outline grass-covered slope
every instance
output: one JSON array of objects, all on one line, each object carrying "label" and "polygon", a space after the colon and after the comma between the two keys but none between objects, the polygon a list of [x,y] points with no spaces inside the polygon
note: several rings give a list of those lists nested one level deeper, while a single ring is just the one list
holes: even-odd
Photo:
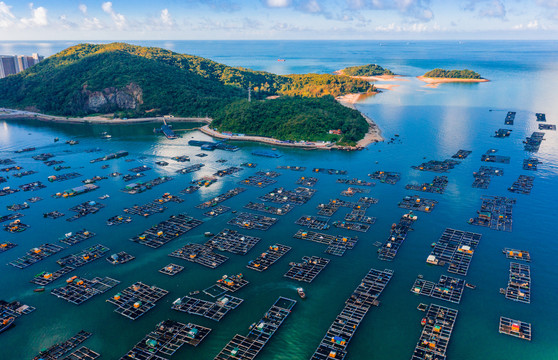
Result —
[{"label": "grass-covered slope", "polygon": [[391,70],[383,68],[382,66],[375,64],[368,64],[366,65],[348,67],[342,70],[342,74],[349,76],[370,76],[391,75],[395,75]]},{"label": "grass-covered slope", "polygon": [[467,69],[461,70],[446,70],[437,68],[428,72],[423,75],[424,77],[437,78],[445,78],[466,79],[483,79],[479,74],[473,71]]},{"label": "grass-covered slope", "polygon": [[[228,131],[258,136],[264,136],[287,140],[306,140],[310,141],[325,140],[336,140],[340,138],[341,142],[351,144],[361,139],[368,130],[368,125],[366,121],[358,111],[339,105],[331,95],[319,98],[286,97],[270,100],[249,102],[244,100],[230,104],[217,112],[211,126],[221,131]],[[328,130],[340,129],[344,132],[342,136],[328,134]]]}]

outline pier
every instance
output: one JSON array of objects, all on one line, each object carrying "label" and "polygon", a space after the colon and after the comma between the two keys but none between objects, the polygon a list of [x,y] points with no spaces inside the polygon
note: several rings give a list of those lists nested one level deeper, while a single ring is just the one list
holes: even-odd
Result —
[{"label": "pier", "polygon": [[254,359],[261,351],[290,314],[297,301],[288,298],[280,297],[277,300],[264,315],[264,316],[250,327],[249,333],[245,336],[237,334],[233,338],[221,351],[215,358],[215,360],[231,360],[235,359],[250,360]]},{"label": "pier", "polygon": [[388,239],[378,250],[378,257],[380,260],[391,261],[395,258],[399,249],[403,243],[406,238],[409,231],[412,230],[412,224],[417,220],[417,216],[414,215],[410,212],[402,216],[397,224],[393,224]]},{"label": "pier", "polygon": [[301,263],[295,263],[293,262],[289,264],[291,267],[284,276],[291,279],[304,282],[311,283],[322,270],[329,264],[330,260],[328,259],[315,256],[307,257],[309,256],[304,256]]},{"label": "pier", "polygon": [[120,281],[107,277],[103,278],[97,277],[90,280],[75,276],[67,280],[67,283],[64,287],[52,289],[51,294],[66,301],[76,305],[79,305],[97,295],[104,293],[120,283]]},{"label": "pier", "polygon": [[344,306],[333,322],[316,350],[310,360],[325,360],[336,359],[340,360],[344,359],[347,353],[347,347],[350,341],[369,310],[373,306],[379,306],[378,298],[381,294],[393,276],[393,271],[388,269],[382,271],[374,269],[370,270],[346,301]]},{"label": "pier", "polygon": [[290,246],[279,244],[270,245],[269,248],[257,258],[248,262],[247,268],[261,272],[266,270],[283,256],[291,250]]},{"label": "pier", "polygon": [[181,248],[174,251],[169,256],[178,258],[182,259],[202,265],[213,269],[219,266],[229,259],[228,257],[218,254],[213,252],[213,248],[205,245],[197,244],[187,244]]},{"label": "pier", "polygon": [[149,286],[141,282],[137,282],[121,292],[106,300],[108,302],[116,306],[115,312],[132,320],[135,320],[143,315],[154,307],[161,298],[168,294],[168,291],[154,286]]},{"label": "pier", "polygon": [[426,262],[432,265],[444,266],[449,263],[448,272],[464,276],[466,276],[475,251],[481,239],[481,234],[446,228],[444,232],[435,244]]},{"label": "pier", "polygon": [[411,360],[428,360],[432,359],[441,360],[446,360],[446,353],[458,313],[458,310],[453,309],[441,306],[432,303],[428,308],[426,315],[422,320],[425,324],[422,331],[418,342],[413,353]]},{"label": "pier", "polygon": [[531,324],[529,323],[523,322],[519,320],[514,320],[510,318],[504,317],[500,317],[499,326],[499,333],[501,333],[512,336],[529,341],[531,341]]},{"label": "pier", "polygon": [[431,183],[423,183],[422,185],[412,184],[405,185],[405,189],[410,190],[426,192],[433,193],[443,194],[448,184],[448,180],[447,176],[435,176]]},{"label": "pier", "polygon": [[482,203],[480,210],[477,211],[477,216],[469,220],[468,223],[472,225],[487,227],[494,230],[512,232],[512,212],[513,206],[516,202],[516,199],[496,196],[486,196],[481,197]]},{"label": "pier", "polygon": [[224,229],[205,243],[206,246],[231,253],[240,255],[244,255],[254,247],[262,238],[250,236],[242,234],[234,230]]},{"label": "pier", "polygon": [[237,308],[244,300],[230,295],[223,295],[214,302],[203,300],[188,296],[183,297],[176,300],[172,304],[171,309],[182,312],[194,315],[202,316],[211,320],[220,321],[229,311]]},{"label": "pier", "polygon": [[158,248],[186,233],[192,229],[202,224],[203,222],[185,214],[171,215],[167,220],[163,221],[158,224],[151,227],[140,234],[130,239],[131,241],[153,248]]},{"label": "pier", "polygon": [[459,304],[461,300],[462,295],[465,285],[465,280],[443,275],[441,275],[438,283],[436,283],[419,278],[416,279],[411,289],[411,292],[418,295],[422,295]]},{"label": "pier", "polygon": [[198,346],[212,330],[192,323],[185,324],[172,320],[166,320],[157,324],[154,331],[148,334],[120,359],[157,360],[162,360],[167,358],[172,355],[185,344],[193,346]]}]

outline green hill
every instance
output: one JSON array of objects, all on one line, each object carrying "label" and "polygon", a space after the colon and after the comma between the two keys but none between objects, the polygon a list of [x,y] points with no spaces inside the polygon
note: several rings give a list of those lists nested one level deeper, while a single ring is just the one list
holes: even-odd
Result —
[{"label": "green hill", "polygon": [[[73,116],[114,113],[118,116],[127,118],[172,114],[176,116],[214,116],[222,113],[222,109],[247,97],[248,88],[251,87],[253,100],[261,100],[271,95],[286,97],[297,96],[283,101],[287,113],[300,115],[299,119],[311,122],[314,111],[304,99],[329,95],[321,101],[314,103],[332,110],[330,119],[343,122],[344,108],[331,97],[355,92],[366,93],[374,91],[374,86],[365,81],[348,77],[323,74],[312,74],[281,76],[266,72],[228,66],[201,57],[177,53],[160,48],[136,46],[123,43],[112,43],[103,45],[81,44],[67,48],[19,74],[0,79],[0,107],[30,110],[54,115]],[[228,121],[219,126],[223,129],[249,133]],[[293,139],[299,137],[299,127],[294,127],[284,138]],[[259,103],[259,107],[275,109],[277,102],[266,101]]]},{"label": "green hill", "polygon": [[367,65],[348,67],[340,71],[345,75],[350,76],[369,76],[390,75],[395,75],[390,69],[385,69],[381,66],[376,64],[367,64]]},{"label": "green hill", "polygon": [[467,69],[461,70],[446,70],[437,68],[428,72],[423,75],[424,77],[437,78],[446,78],[467,79],[483,79],[479,74],[473,71]]}]

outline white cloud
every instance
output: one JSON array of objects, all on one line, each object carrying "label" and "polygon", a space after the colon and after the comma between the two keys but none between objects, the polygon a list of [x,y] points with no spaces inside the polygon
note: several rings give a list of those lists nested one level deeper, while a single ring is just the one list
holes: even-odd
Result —
[{"label": "white cloud", "polygon": [[173,26],[174,24],[173,20],[170,14],[168,8],[167,10],[166,8],[161,11],[160,20],[163,25],[169,26]]},{"label": "white cloud", "polygon": [[110,2],[105,2],[102,4],[102,8],[105,13],[109,14],[114,22],[114,23],[119,30],[121,30],[126,27],[127,23],[125,16],[119,13],[115,12],[112,6],[112,2],[108,1]]},{"label": "white cloud", "polygon": [[267,6],[272,7],[279,8],[283,8],[287,7],[291,5],[291,1],[289,0],[266,0],[266,2]]},{"label": "white cloud", "polygon": [[21,18],[20,20],[21,24],[25,27],[33,27],[35,26],[40,27],[48,25],[47,13],[47,9],[43,7],[39,7],[35,8],[33,3],[29,3],[29,7],[31,11],[31,18]]},{"label": "white cloud", "polygon": [[433,19],[434,15],[430,7],[430,0],[345,0],[349,8],[355,10],[367,9],[378,10],[396,10],[402,15],[422,21],[429,21]]},{"label": "white cloud", "polygon": [[83,29],[88,30],[93,30],[105,28],[101,21],[97,18],[95,17],[91,17],[93,18],[84,18],[83,21],[82,25]]},{"label": "white cloud", "polygon": [[15,17],[11,12],[11,6],[6,5],[3,1],[0,1],[0,28],[3,28],[11,26],[13,24]]},{"label": "white cloud", "polygon": [[431,24],[433,25],[428,25],[424,23],[415,23],[407,25],[400,25],[393,23],[386,25],[381,25],[377,26],[374,30],[378,32],[382,32],[386,33],[390,32],[395,33],[416,33],[435,32],[446,31],[447,29],[442,27],[437,23]]},{"label": "white cloud", "polygon": [[525,24],[519,24],[514,26],[513,29],[518,30],[532,30],[545,29],[545,27],[540,24],[538,20],[533,20]]},{"label": "white cloud", "polygon": [[80,4],[78,7],[81,13],[85,15],[87,14],[87,6],[84,4]]}]

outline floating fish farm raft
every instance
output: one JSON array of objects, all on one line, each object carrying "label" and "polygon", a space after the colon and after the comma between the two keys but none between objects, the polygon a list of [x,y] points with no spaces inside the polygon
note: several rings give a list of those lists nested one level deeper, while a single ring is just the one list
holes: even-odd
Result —
[{"label": "floating fish farm raft", "polygon": [[192,180],[191,183],[199,187],[207,187],[213,184],[218,181],[218,178],[217,178],[213,176],[204,176],[200,178]]},{"label": "floating fish farm raft", "polygon": [[76,350],[64,358],[62,359],[65,360],[94,360],[99,358],[100,354],[84,346],[82,346],[82,347]]},{"label": "floating fish farm raft", "polygon": [[63,192],[59,192],[53,195],[53,197],[58,198],[64,198],[71,197],[79,195],[93,191],[99,188],[99,186],[92,184],[86,184],[84,185],[72,188],[68,190],[64,190]]},{"label": "floating fish farm raft", "polygon": [[105,259],[110,263],[114,265],[122,264],[126,263],[135,259],[134,255],[129,254],[126,252],[122,251],[122,252],[117,253],[110,256]]},{"label": "floating fish farm raft", "polygon": [[411,360],[427,360],[431,359],[442,360],[446,359],[446,353],[447,349],[455,323],[458,314],[458,310],[453,309],[441,306],[432,303],[429,307],[423,320],[424,326],[418,342],[416,346]]},{"label": "floating fish farm raft", "polygon": [[9,205],[5,208],[10,211],[17,211],[27,209],[29,208],[29,205],[26,203],[22,203],[24,204],[15,204]]},{"label": "floating fish farm raft", "polygon": [[530,303],[530,288],[531,290],[530,266],[528,265],[517,263],[512,262],[510,265],[508,286],[505,290],[505,297],[510,300],[526,303]]},{"label": "floating fish farm raft", "polygon": [[422,171],[429,171],[434,172],[443,173],[447,172],[455,167],[455,166],[461,163],[455,160],[447,159],[443,161],[431,160],[421,164],[417,166],[411,166],[411,168]]},{"label": "floating fish farm raft", "polygon": [[81,250],[74,254],[68,255],[56,261],[62,267],[66,266],[70,266],[76,268],[80,267],[89,263],[95,260],[102,258],[104,254],[108,252],[110,249],[101,244],[97,244],[89,248]]},{"label": "floating fish farm raft", "polygon": [[12,166],[10,167],[0,168],[0,171],[7,172],[18,170],[24,169],[22,168],[24,167],[16,166]]},{"label": "floating fish farm raft", "polygon": [[18,268],[23,269],[34,264],[63,250],[64,248],[60,246],[52,244],[47,243],[31,249],[23,256],[7,264]]},{"label": "floating fish farm raft", "polygon": [[391,185],[395,185],[401,178],[401,174],[397,172],[376,171],[376,172],[367,175],[371,178],[378,180],[382,183],[390,184]]},{"label": "floating fish farm raft", "polygon": [[405,196],[401,202],[399,202],[398,207],[406,209],[416,211],[426,212],[430,212],[434,209],[438,202],[434,200],[430,199],[422,198],[416,194],[412,196]]},{"label": "floating fish farm raft", "polygon": [[458,150],[458,151],[456,154],[452,155],[452,158],[456,159],[460,159],[462,160],[467,158],[472,152],[473,151],[465,150]]},{"label": "floating fish farm raft", "polygon": [[169,256],[178,258],[182,259],[202,265],[213,269],[219,266],[229,259],[228,257],[213,252],[213,248],[205,245],[197,244],[187,244],[181,248],[174,251]]},{"label": "floating fish farm raft", "polygon": [[355,194],[368,193],[371,191],[368,189],[357,188],[353,187],[350,187],[345,190],[341,191],[340,195],[350,197],[354,196]]},{"label": "floating fish farm raft", "polygon": [[253,151],[252,154],[253,155],[265,157],[272,158],[278,158],[282,157],[282,154],[275,153],[266,151]]},{"label": "floating fish farm raft", "polygon": [[145,176],[145,174],[141,173],[137,173],[135,174],[127,174],[122,177],[122,179],[124,182],[128,182]]},{"label": "floating fish farm raft", "polygon": [[0,183],[8,182],[6,181],[8,180],[4,177],[0,176]]},{"label": "floating fish farm raft", "polygon": [[372,186],[376,185],[374,183],[359,179],[355,178],[349,179],[343,178],[339,178],[335,181],[338,183],[345,184],[351,186]]},{"label": "floating fish farm raft", "polygon": [[120,281],[107,277],[103,278],[97,277],[91,280],[75,276],[67,280],[67,285],[63,287],[54,289],[50,292],[57,297],[74,304],[79,305],[97,295],[102,294],[109,290],[120,283]]},{"label": "floating fish farm raft", "polygon": [[119,151],[116,153],[112,153],[107,155],[103,157],[97,158],[90,161],[90,163],[96,163],[94,162],[104,161],[121,158],[129,155],[129,153],[125,151]]},{"label": "floating fish farm raft", "polygon": [[245,167],[250,168],[255,168],[257,167],[257,163],[248,163],[244,162],[246,163],[242,163],[239,165]]},{"label": "floating fish farm raft", "polygon": [[164,360],[175,353],[184,344],[195,346],[199,345],[205,338],[210,333],[211,329],[190,323],[185,324],[172,320],[166,320],[159,323],[154,330],[148,334],[120,359],[160,360]]},{"label": "floating fish farm raft", "polygon": [[4,230],[11,233],[17,233],[25,231],[26,229],[30,227],[31,226],[23,223],[18,219],[17,219],[12,222],[6,225],[4,225]]},{"label": "floating fish farm raft", "polygon": [[300,166],[277,166],[277,169],[284,169],[294,171],[305,171],[306,169],[306,167]]},{"label": "floating fish farm raft", "polygon": [[200,186],[196,185],[192,185],[180,191],[181,194],[190,194],[195,192],[200,189]]},{"label": "floating fish farm raft", "polygon": [[299,219],[295,221],[295,224],[302,226],[304,226],[314,230],[324,230],[329,228],[328,221],[329,223],[329,218],[325,217],[315,216],[304,215],[299,218]]},{"label": "floating fish farm raft", "polygon": [[11,159],[8,158],[4,159],[0,159],[0,165],[9,165],[16,164],[14,163],[16,162]]},{"label": "floating fish farm raft", "polygon": [[127,170],[130,172],[135,173],[139,173],[150,170],[152,169],[146,165],[140,165],[142,166],[135,167],[131,169]]},{"label": "floating fish farm raft", "polygon": [[235,218],[228,221],[227,223],[244,229],[252,229],[264,231],[268,230],[270,227],[276,223],[278,219],[261,215],[243,212],[241,212]]},{"label": "floating fish farm raft", "polygon": [[508,248],[503,248],[503,252],[506,256],[507,259],[522,260],[530,263],[531,259],[529,251],[523,250],[512,249]]},{"label": "floating fish farm raft", "polygon": [[298,230],[293,236],[294,238],[311,241],[323,244],[328,246],[324,252],[332,255],[339,256],[343,256],[346,251],[353,248],[358,241],[358,237],[352,237],[337,235],[333,235],[321,233],[314,232],[310,231]]},{"label": "floating fish farm raft", "polygon": [[173,160],[179,162],[183,162],[190,161],[190,157],[186,155],[182,155],[180,156],[175,156],[171,158]]},{"label": "floating fish farm raft", "polygon": [[162,184],[169,181],[173,179],[172,177],[162,176],[146,182],[144,183],[141,182],[129,184],[124,189],[120,190],[129,194],[137,194],[143,192],[152,188],[155,186]]},{"label": "floating fish farm raft", "polygon": [[79,243],[95,236],[96,234],[85,229],[81,229],[83,230],[76,231],[75,233],[69,233],[65,234],[65,236],[59,239],[59,241],[67,245],[71,246]]},{"label": "floating fish farm raft", "polygon": [[48,181],[51,182],[57,181],[58,182],[65,181],[76,178],[82,176],[82,175],[76,172],[71,172],[73,173],[69,173],[58,175],[52,175],[47,178]]},{"label": "floating fish farm raft", "polygon": [[45,218],[56,219],[65,216],[65,214],[58,211],[51,211],[53,212],[43,213],[43,217]]},{"label": "floating fish farm raft", "polygon": [[257,258],[254,260],[250,260],[247,265],[248,268],[261,272],[266,270],[272,265],[276,262],[284,255],[291,250],[291,247],[285,245],[279,244],[270,245],[269,248]]},{"label": "floating fish farm raft", "polygon": [[17,244],[9,242],[10,241],[6,241],[1,243],[0,244],[0,253],[2,253],[11,249],[17,246]]},{"label": "floating fish farm raft", "polygon": [[106,301],[118,307],[113,311],[133,320],[135,320],[143,315],[155,306],[157,301],[169,293],[168,291],[154,286],[149,286],[140,282],[137,282],[121,292],[106,300]]},{"label": "floating fish farm raft", "polygon": [[421,185],[413,184],[409,184],[404,187],[408,190],[420,191],[425,192],[443,194],[448,184],[448,180],[447,176],[436,176],[431,183],[424,183]]},{"label": "floating fish farm raft", "polygon": [[272,214],[275,215],[284,215],[291,211],[293,208],[294,210],[294,205],[288,204],[284,204],[283,206],[279,207],[268,205],[264,203],[256,203],[250,202],[244,206],[244,208],[252,210],[259,211]]},{"label": "floating fish farm raft", "polygon": [[537,113],[535,114],[536,116],[536,121],[541,122],[546,122],[546,114],[542,113]]},{"label": "floating fish farm raft", "polygon": [[555,131],[556,129],[556,125],[550,124],[538,124],[538,129],[541,130],[550,130]]},{"label": "floating fish farm raft", "polygon": [[12,174],[12,176],[19,178],[26,176],[32,175],[38,172],[31,170],[28,171],[22,172]]},{"label": "floating fish farm raft", "polygon": [[29,281],[40,286],[45,286],[74,270],[76,270],[70,266],[66,266],[54,272],[50,272],[44,271],[40,273],[35,275],[33,279]]},{"label": "floating fish farm raft", "polygon": [[203,209],[215,206],[222,202],[235,196],[247,190],[244,188],[239,187],[228,191],[208,201],[202,203],[196,206],[196,208],[201,209]]},{"label": "floating fish farm raft", "polygon": [[276,188],[267,194],[263,195],[259,199],[263,201],[269,201],[274,203],[283,204],[303,205],[307,202],[312,198],[316,191],[317,190],[303,187],[297,187],[294,191],[290,190],[286,190],[281,187],[280,188]]},{"label": "floating fish farm raft", "polygon": [[509,191],[514,193],[527,194],[525,195],[530,194],[533,187],[533,183],[535,178],[534,176],[522,175],[520,175],[518,179],[513,183],[511,187],[508,188]]},{"label": "floating fish farm raft", "polygon": [[153,226],[146,230],[141,234],[130,239],[132,241],[153,248],[158,248],[186,233],[192,229],[202,224],[203,222],[185,214],[171,215],[167,220],[163,221],[158,224]]},{"label": "floating fish farm raft", "polygon": [[172,309],[190,314],[202,316],[215,321],[220,321],[229,311],[237,308],[244,300],[230,295],[224,295],[213,302],[199,299],[188,296],[183,297],[178,299],[173,302]]},{"label": "floating fish farm raft", "polygon": [[150,202],[143,205],[135,205],[130,208],[122,209],[125,213],[139,216],[148,217],[154,214],[163,212],[168,208],[161,205],[155,204]]},{"label": "floating fish farm raft", "polygon": [[126,223],[132,222],[132,218],[129,216],[116,215],[108,219],[107,220],[106,222],[107,226],[120,225]]},{"label": "floating fish farm raft", "polygon": [[25,215],[18,212],[10,214],[1,216],[0,219],[0,223],[7,221],[14,220],[15,220],[24,216]]},{"label": "floating fish farm raft", "polygon": [[62,358],[62,356],[77,347],[90,337],[92,334],[83,330],[82,330],[69,339],[61,343],[57,343],[45,350],[40,351],[39,354],[34,357],[33,360],[54,360]]},{"label": "floating fish farm raft", "polygon": [[301,263],[295,263],[293,262],[289,264],[291,267],[284,276],[291,279],[304,282],[311,283],[320,272],[327,266],[330,261],[329,259],[313,256],[312,257],[304,256]]},{"label": "floating fish farm raft", "polygon": [[502,168],[487,166],[481,166],[477,172],[473,172],[474,180],[472,187],[476,188],[487,189],[490,183],[493,176],[504,176],[504,169]]},{"label": "floating fish farm raft", "polygon": [[382,270],[371,269],[346,301],[342,311],[338,314],[311,358],[311,360],[315,360],[344,359],[347,353],[347,347],[350,341],[369,310],[373,306],[379,305],[378,297],[379,297],[393,276],[393,271],[388,269]]},{"label": "floating fish farm raft", "polygon": [[221,351],[215,358],[215,360],[230,360],[237,359],[250,360],[254,359],[265,346],[274,334],[280,327],[291,312],[297,301],[288,298],[280,297],[271,307],[264,315],[264,316],[250,327],[250,332],[245,336],[237,334],[232,339]]},{"label": "floating fish farm raft", "polygon": [[442,274],[438,282],[438,283],[421,279],[420,278],[416,279],[411,289],[411,293],[429,296],[434,298],[451,302],[458,304],[460,303],[465,284],[465,280],[451,277]]},{"label": "floating fish farm raft", "polygon": [[530,152],[538,152],[539,149],[544,137],[544,133],[542,132],[533,132],[529,138],[528,136],[524,142],[524,150]]},{"label": "floating fish farm raft", "polygon": [[241,181],[240,180],[240,184],[262,188],[266,187],[277,182],[277,181],[271,178],[266,176],[253,175]]},{"label": "floating fish farm raft", "polygon": [[[249,281],[245,280],[242,273],[235,275],[225,275],[221,278],[217,280],[215,285],[224,291],[235,292],[239,290],[249,284]],[[211,296],[215,297],[209,290],[214,286],[204,290],[205,293]]]},{"label": "floating fish farm raft", "polygon": [[159,270],[159,272],[166,275],[173,276],[179,273],[184,270],[184,267],[182,266],[171,263]]},{"label": "floating fish farm raft", "polygon": [[531,341],[531,324],[529,323],[523,322],[519,320],[515,320],[505,317],[500,317],[499,326],[499,332],[505,334],[526,340]]},{"label": "floating fish farm raft", "polygon": [[508,112],[505,119],[505,125],[514,125],[514,121],[516,114],[516,112]]},{"label": "floating fish farm raft", "polygon": [[6,188],[0,189],[0,196],[4,196],[8,195],[13,194],[20,191],[19,189],[12,188],[8,187],[4,187]]},{"label": "floating fish farm raft", "polygon": [[23,304],[18,301],[7,302],[3,300],[0,300],[0,318],[4,319],[11,317],[17,318],[22,315],[26,315],[29,314],[35,310],[35,308],[31,306]]},{"label": "floating fish farm raft", "polygon": [[314,168],[312,171],[312,172],[317,173],[326,173],[330,175],[346,175],[348,172],[345,170],[328,169],[322,168]]},{"label": "floating fish farm raft", "polygon": [[46,161],[51,158],[56,156],[50,153],[41,153],[43,154],[39,154],[32,157],[32,159],[39,161]]},{"label": "floating fish farm raft", "polygon": [[529,158],[523,160],[523,170],[527,170],[536,171],[539,164],[542,164],[542,162],[535,158]]},{"label": "floating fish farm raft", "polygon": [[221,177],[234,174],[244,170],[243,168],[234,166],[221,170],[220,170],[213,174],[213,175]]},{"label": "floating fish farm raft", "polygon": [[449,263],[448,272],[464,276],[466,276],[473,256],[481,238],[480,234],[447,228],[435,244],[431,252],[426,261],[428,264],[443,266]]},{"label": "floating fish farm raft", "polygon": [[82,180],[83,183],[88,184],[92,184],[102,180],[108,179],[108,177],[104,176],[94,176],[94,177],[84,180]]},{"label": "floating fish farm raft", "polygon": [[276,178],[282,175],[281,174],[281,173],[274,171],[259,171],[254,174],[260,176],[265,176],[271,178]]},{"label": "floating fish farm raft", "polygon": [[482,202],[481,209],[477,211],[477,217],[471,218],[468,222],[469,224],[474,225],[487,227],[494,230],[505,231],[512,232],[512,212],[513,206],[516,202],[516,199],[494,196],[483,196],[481,198]]},{"label": "floating fish farm raft", "polygon": [[367,216],[365,215],[366,211],[365,209],[360,209],[356,208],[351,211],[344,216],[344,220],[348,222],[357,222],[364,223],[372,225],[376,222],[376,218],[374,217]]},{"label": "floating fish farm raft", "polygon": [[226,206],[220,205],[217,206],[211,209],[204,213],[203,214],[204,216],[215,217],[225,213],[231,210],[231,208]]},{"label": "floating fish farm raft", "polygon": [[78,213],[67,219],[65,220],[71,222],[87,215],[97,213],[101,209],[105,207],[105,205],[101,203],[93,201],[89,201],[76,205],[68,210]]},{"label": "floating fish farm raft", "polygon": [[33,197],[27,200],[27,201],[31,203],[33,203],[43,200],[41,197]]},{"label": "floating fish farm raft", "polygon": [[237,231],[233,230],[225,229],[219,233],[206,242],[205,245],[219,250],[241,255],[245,255],[249,251],[262,239],[260,238],[241,234]]},{"label": "floating fish farm raft", "polygon": [[46,188],[46,185],[42,184],[40,181],[36,181],[34,182],[33,182],[17,186],[22,190],[25,191],[34,191]]},{"label": "floating fish farm raft", "polygon": [[303,176],[298,179],[297,178],[296,184],[308,187],[313,187],[318,181],[318,179],[314,177],[307,177]]},{"label": "floating fish farm raft", "polygon": [[489,149],[485,154],[481,155],[481,161],[484,162],[489,162],[498,163],[509,164],[510,162],[510,157],[508,156],[495,155],[493,154],[499,150],[496,149]]},{"label": "floating fish farm raft", "polygon": [[369,230],[370,226],[371,225],[353,222],[341,221],[334,221],[332,225],[337,228],[348,230],[363,232],[367,232]]},{"label": "floating fish farm raft", "polygon": [[380,260],[391,261],[395,258],[399,249],[403,243],[406,238],[409,231],[412,230],[411,226],[418,218],[411,212],[403,215],[400,219],[398,224],[393,224],[388,238],[385,243],[384,242],[379,250],[378,248],[378,257]]},{"label": "floating fish farm raft", "polygon": [[37,149],[34,147],[30,147],[28,148],[20,149],[13,152],[16,153],[21,153],[34,151]]},{"label": "floating fish farm raft", "polygon": [[500,129],[496,131],[494,137],[499,138],[503,138],[508,137],[512,134],[510,133],[514,130],[508,129],[504,129],[500,128]]}]

